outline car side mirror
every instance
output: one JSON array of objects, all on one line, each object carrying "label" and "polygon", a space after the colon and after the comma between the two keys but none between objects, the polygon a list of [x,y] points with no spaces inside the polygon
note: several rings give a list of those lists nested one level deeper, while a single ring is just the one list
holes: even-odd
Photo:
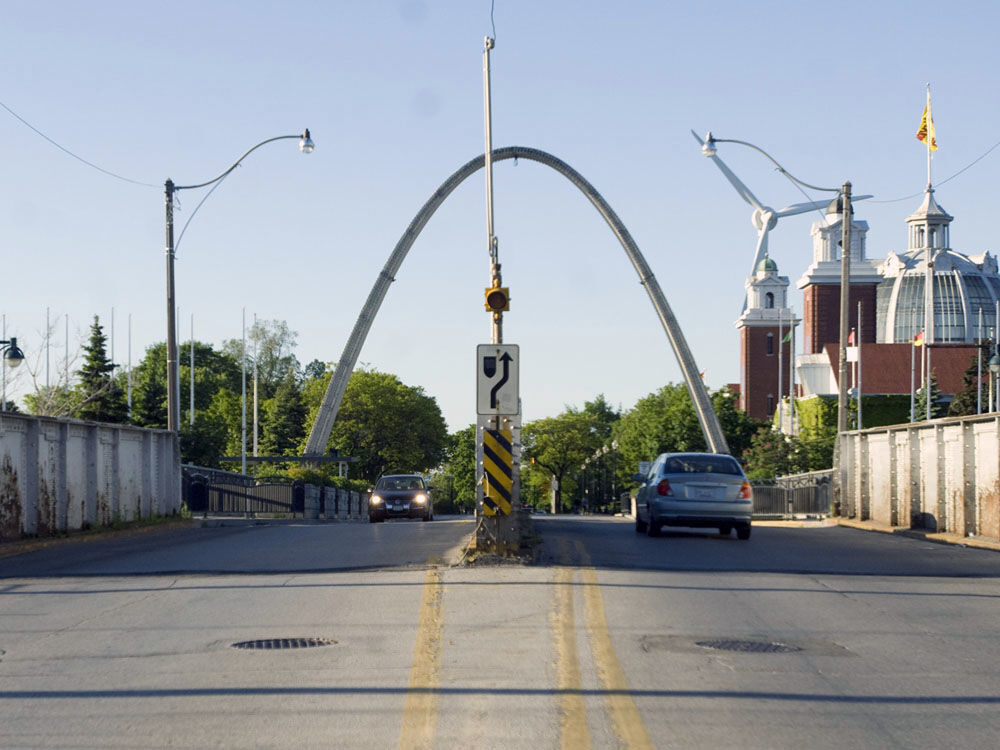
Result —
[{"label": "car side mirror", "polygon": [[632,480],[641,483],[645,483],[646,477],[644,474],[636,474],[632,475]]}]

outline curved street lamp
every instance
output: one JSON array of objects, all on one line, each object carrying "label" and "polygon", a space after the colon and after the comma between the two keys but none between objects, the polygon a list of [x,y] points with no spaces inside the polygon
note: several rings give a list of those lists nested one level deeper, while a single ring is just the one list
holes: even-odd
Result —
[{"label": "curved street lamp", "polygon": [[803,182],[792,175],[768,153],[754,144],[741,140],[716,138],[708,131],[701,151],[707,157],[715,156],[717,152],[716,143],[734,143],[746,146],[755,150],[764,156],[776,167],[779,172],[795,183],[807,189],[825,192],[834,192],[839,194],[837,201],[843,217],[842,236],[840,300],[838,403],[838,432],[845,432],[848,428],[848,385],[847,341],[849,326],[849,289],[850,267],[851,213],[851,184],[848,180],[839,188],[820,187]]},{"label": "curved street lamp", "polygon": [[178,359],[176,338],[174,266],[175,252],[173,210],[175,192],[182,190],[203,188],[218,182],[230,174],[251,153],[262,146],[275,141],[289,139],[298,139],[300,152],[308,154],[315,148],[308,129],[301,134],[277,136],[260,142],[248,150],[227,169],[214,179],[198,184],[179,186],[168,178],[165,183],[166,220],[167,306],[167,398],[168,402],[167,429],[174,431],[178,431],[180,420]]}]

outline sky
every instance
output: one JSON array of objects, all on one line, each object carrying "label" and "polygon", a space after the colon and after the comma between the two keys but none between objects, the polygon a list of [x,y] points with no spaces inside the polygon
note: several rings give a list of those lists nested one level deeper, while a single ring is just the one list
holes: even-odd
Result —
[{"label": "sky", "polygon": [[[710,390],[739,380],[737,319],[756,242],[750,209],[700,150],[689,129],[755,143],[805,183],[835,187],[850,179],[855,194],[874,194],[854,215],[869,223],[868,255],[878,258],[906,248],[905,218],[918,207],[926,181],[926,149],[915,137],[930,82],[939,150],[932,164],[935,184],[964,169],[1000,141],[995,2],[899,0],[829,3],[504,0],[488,0],[255,1],[0,1],[4,19],[0,29],[0,251],[4,280],[0,314],[27,357],[7,395],[55,381],[85,340],[94,314],[109,333],[114,319],[114,361],[125,367],[166,336],[163,181],[189,185],[211,180],[262,139],[310,130],[317,149],[303,156],[292,139],[269,144],[250,155],[201,206],[176,250],[178,334],[214,345],[241,336],[243,317],[285,321],[296,334],[299,361],[337,362],[368,292],[411,219],[451,172],[484,151],[482,53],[485,35],[496,36],[492,59],[493,145],[541,148],[572,166],[596,188],[623,221],[654,271]],[[656,313],[619,243],[586,198],[560,174],[524,159],[494,166],[495,232],[512,310],[504,316],[504,342],[520,345],[520,389],[525,421],[557,414],[601,395],[621,409],[683,376]],[[359,365],[392,373],[436,399],[452,431],[475,422],[475,345],[490,341],[490,322],[481,300],[489,279],[483,171],[456,189],[422,231],[392,284],[359,357]],[[999,148],[936,190],[936,199],[953,217],[952,246],[965,253],[994,252]],[[777,209],[807,198],[750,148],[720,143],[719,154],[764,203]],[[792,304],[802,311],[796,282],[812,260],[811,215],[784,218],[770,234],[770,255],[793,284]],[[175,218],[178,233],[207,191],[181,191]]]}]

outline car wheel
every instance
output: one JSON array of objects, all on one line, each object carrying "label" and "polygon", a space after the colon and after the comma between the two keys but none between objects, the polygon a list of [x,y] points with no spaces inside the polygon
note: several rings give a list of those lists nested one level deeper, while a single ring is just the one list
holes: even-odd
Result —
[{"label": "car wheel", "polygon": [[647,529],[647,525],[637,514],[635,521],[635,527],[636,533],[645,533]]},{"label": "car wheel", "polygon": [[426,511],[422,519],[422,521],[426,522],[431,521],[433,517],[429,511]]},{"label": "car wheel", "polygon": [[724,525],[719,527],[719,534],[722,536],[730,536],[732,529],[732,527],[728,525]]},{"label": "car wheel", "polygon": [[646,533],[648,537],[656,537],[660,536],[660,526],[651,516],[650,519],[646,525]]},{"label": "car wheel", "polygon": [[743,540],[749,540],[751,533],[751,524],[745,524],[737,527],[737,535],[738,539]]}]

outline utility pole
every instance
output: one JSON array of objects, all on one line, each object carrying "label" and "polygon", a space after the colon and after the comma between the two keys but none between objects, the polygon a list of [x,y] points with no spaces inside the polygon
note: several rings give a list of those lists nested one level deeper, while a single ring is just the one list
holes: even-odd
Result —
[{"label": "utility pole", "polygon": [[851,184],[848,180],[842,187],[842,244],[839,335],[839,383],[838,406],[838,432],[842,433],[848,431],[848,381],[847,342],[849,327],[850,242],[851,238]]}]

